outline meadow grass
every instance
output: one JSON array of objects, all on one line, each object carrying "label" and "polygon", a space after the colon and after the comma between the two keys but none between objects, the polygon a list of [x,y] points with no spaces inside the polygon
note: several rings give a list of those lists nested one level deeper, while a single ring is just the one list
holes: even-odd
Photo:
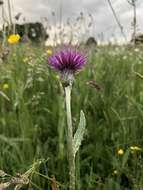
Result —
[{"label": "meadow grass", "polygon": [[[72,104],[73,121],[74,131],[79,121],[79,114],[82,107],[85,114],[87,122],[86,131],[82,145],[76,159],[76,172],[77,190],[119,190],[128,189],[137,190],[142,189],[143,183],[143,85],[143,80],[137,73],[143,74],[143,58],[142,47],[118,46],[105,46],[90,49],[88,59],[88,63],[83,71],[77,76],[73,88],[72,95],[73,99]],[[40,165],[36,171],[32,173],[30,178],[31,184],[24,189],[51,189],[50,176],[54,175],[57,181],[61,184],[60,189],[68,190],[68,179],[67,148],[65,137],[66,116],[65,111],[64,96],[64,92],[57,73],[53,71],[48,67],[46,50],[42,48],[23,44],[11,46],[9,55],[0,64],[0,99],[0,169],[12,175],[16,175],[16,173],[23,173],[27,171],[31,165],[39,159],[46,159]],[[130,146],[136,146],[142,148],[138,150],[131,150]],[[95,81],[100,86],[101,90],[96,89]],[[117,152],[121,149],[121,153]]]}]

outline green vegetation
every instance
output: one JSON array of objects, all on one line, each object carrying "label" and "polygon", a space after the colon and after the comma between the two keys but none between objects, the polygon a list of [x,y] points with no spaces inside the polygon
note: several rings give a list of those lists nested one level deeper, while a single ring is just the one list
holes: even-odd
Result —
[{"label": "green vegetation", "polygon": [[[143,183],[143,90],[143,81],[142,77],[143,71],[143,52],[141,47],[117,46],[105,46],[90,50],[88,54],[88,63],[83,71],[77,76],[73,87],[72,98],[73,125],[77,126],[79,119],[79,114],[82,107],[86,117],[86,133],[82,145],[79,150],[76,162],[76,170],[77,190],[122,190],[127,189],[138,190],[142,189]],[[45,49],[20,44],[10,47],[10,52],[8,56],[3,58],[0,63],[0,169],[14,176],[18,173],[24,174],[33,163],[37,163],[39,159],[44,159],[32,173],[30,176],[30,183],[23,188],[31,190],[36,189],[56,190],[51,186],[51,176],[54,175],[59,184],[59,190],[67,190],[68,184],[67,145],[66,147],[65,133],[66,117],[64,99],[64,92],[57,73],[53,71],[48,67],[47,58],[48,56]],[[95,81],[101,87],[101,91],[96,89]],[[2,179],[0,182],[7,180]]]}]

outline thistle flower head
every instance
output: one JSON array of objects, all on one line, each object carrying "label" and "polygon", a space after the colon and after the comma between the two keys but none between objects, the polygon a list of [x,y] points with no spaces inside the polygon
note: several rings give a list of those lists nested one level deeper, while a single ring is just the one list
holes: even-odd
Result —
[{"label": "thistle flower head", "polygon": [[55,53],[51,56],[50,56],[48,60],[50,64],[51,67],[57,71],[60,72],[61,76],[63,82],[68,84],[73,81],[74,77],[74,73],[75,74],[81,70],[86,63],[86,55],[85,57],[84,53],[78,51],[73,48],[69,47],[66,48],[62,49],[61,49]]}]

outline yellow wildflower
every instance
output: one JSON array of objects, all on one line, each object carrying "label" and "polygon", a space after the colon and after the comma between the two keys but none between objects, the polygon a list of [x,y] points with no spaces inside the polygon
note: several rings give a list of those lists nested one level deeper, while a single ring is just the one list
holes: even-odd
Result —
[{"label": "yellow wildflower", "polygon": [[119,154],[117,155],[123,155],[124,154],[124,150],[123,149],[119,149],[117,153]]},{"label": "yellow wildflower", "polygon": [[47,52],[47,53],[50,57],[53,53],[51,49],[48,49]]},{"label": "yellow wildflower", "polygon": [[9,44],[13,44],[17,43],[20,39],[20,38],[19,34],[13,34],[9,36],[8,41]]},{"label": "yellow wildflower", "polygon": [[4,85],[3,83],[3,89],[5,90],[9,88],[9,86],[6,82]]},{"label": "yellow wildflower", "polygon": [[112,174],[114,175],[118,175],[118,171],[116,170],[114,170]]},{"label": "yellow wildflower", "polygon": [[23,62],[25,63],[28,62],[29,58],[28,60],[28,57],[24,57],[26,58],[23,58]]},{"label": "yellow wildflower", "polygon": [[141,151],[142,149],[140,147],[136,146],[132,146],[129,148],[133,151]]},{"label": "yellow wildflower", "polygon": [[54,77],[58,80],[61,78],[59,77],[61,76],[57,75]]}]

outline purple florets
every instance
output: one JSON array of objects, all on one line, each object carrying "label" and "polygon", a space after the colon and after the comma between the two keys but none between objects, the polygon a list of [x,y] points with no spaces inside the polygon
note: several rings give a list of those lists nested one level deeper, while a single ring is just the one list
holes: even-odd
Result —
[{"label": "purple florets", "polygon": [[62,80],[68,82],[73,80],[74,76],[74,74],[81,70],[86,63],[86,56],[82,53],[78,52],[75,50],[71,48],[67,48],[62,50],[61,50],[58,52],[49,57],[49,59],[48,60],[52,68],[60,72],[61,74]]},{"label": "purple florets", "polygon": [[58,71],[63,72],[66,70],[68,70],[72,72],[72,73],[76,73],[77,71],[81,70],[84,65],[85,65],[86,61],[86,57],[85,55],[74,50],[70,48],[71,49],[67,48],[69,49],[62,50],[57,53],[54,54],[48,59],[50,64],[52,67],[53,68]]}]

